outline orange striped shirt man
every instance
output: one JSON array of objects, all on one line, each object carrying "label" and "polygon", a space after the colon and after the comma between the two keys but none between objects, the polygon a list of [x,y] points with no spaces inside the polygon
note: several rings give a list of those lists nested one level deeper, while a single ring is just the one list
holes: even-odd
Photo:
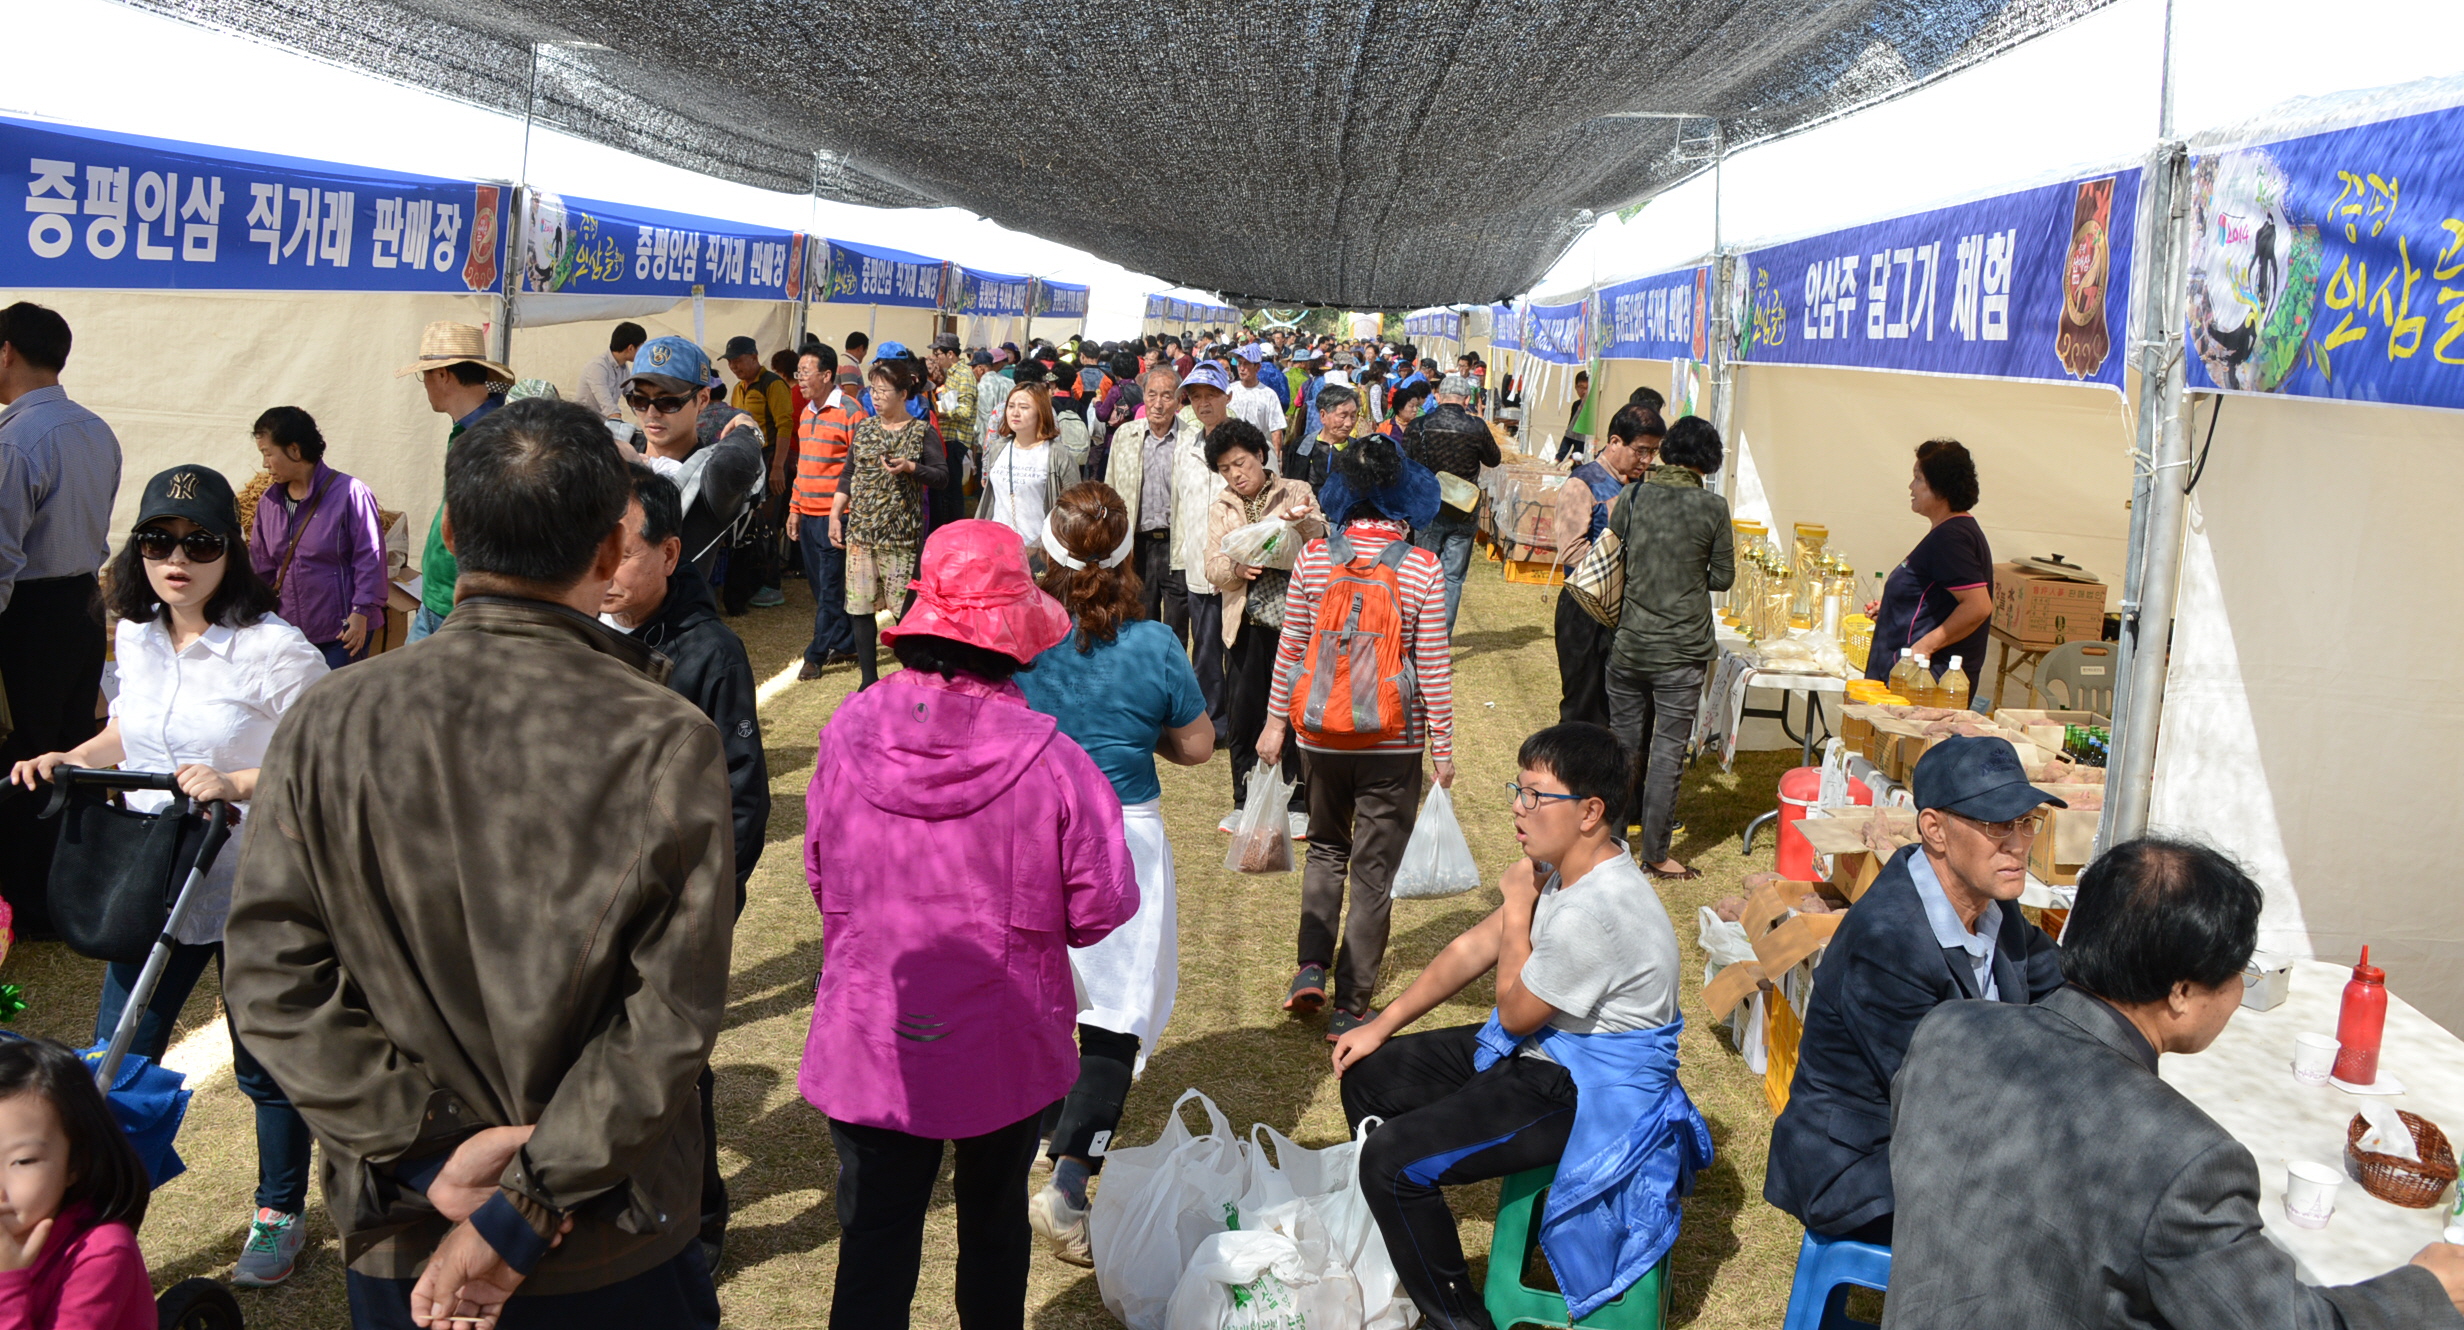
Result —
[{"label": "orange striped shirt man", "polygon": [[808,404],[797,426],[797,459],[792,507],[798,517],[826,517],[839,485],[855,426],[868,416],[856,398],[842,389],[834,389],[822,402]]}]

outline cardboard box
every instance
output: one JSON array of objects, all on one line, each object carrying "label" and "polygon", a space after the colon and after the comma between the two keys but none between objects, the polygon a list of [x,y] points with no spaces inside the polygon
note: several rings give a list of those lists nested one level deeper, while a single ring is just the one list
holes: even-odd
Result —
[{"label": "cardboard box", "polygon": [[2094,640],[2102,638],[2107,587],[2101,583],[2058,574],[2034,563],[2002,562],[1994,568],[1992,626],[2030,648],[2049,648],[2073,640]]},{"label": "cardboard box", "polygon": [[[2029,870],[2041,881],[2051,885],[2076,884],[2079,872],[2090,859],[2102,814],[2101,810],[2057,809],[2047,806],[2038,810],[2039,832],[2030,847]],[[2057,788],[2050,792],[2059,795],[2063,790]]]}]

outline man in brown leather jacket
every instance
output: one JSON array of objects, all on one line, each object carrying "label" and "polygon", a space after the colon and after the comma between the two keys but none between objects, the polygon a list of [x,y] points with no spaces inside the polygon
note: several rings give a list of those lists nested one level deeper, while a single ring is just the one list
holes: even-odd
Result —
[{"label": "man in brown leather jacket", "polygon": [[226,935],[226,994],[236,1025],[322,1141],[327,1206],[343,1236],[355,1325],[397,1327],[471,1316],[488,1328],[518,1292],[523,1320],[544,1324],[717,1327],[719,1311],[697,1235],[703,1146],[696,1082],[719,1028],[730,960],[734,853],[725,756],[711,720],[663,685],[665,660],[594,619],[621,556],[629,477],[597,419],[577,404],[535,399],[510,405],[464,434],[448,459],[444,531],[462,566],[454,614],[433,637],[310,691],[284,719],[265,761]]}]

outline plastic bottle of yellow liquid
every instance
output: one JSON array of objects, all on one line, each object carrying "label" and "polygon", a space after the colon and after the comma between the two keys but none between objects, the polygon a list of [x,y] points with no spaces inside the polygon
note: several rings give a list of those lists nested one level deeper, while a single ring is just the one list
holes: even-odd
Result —
[{"label": "plastic bottle of yellow liquid", "polygon": [[1943,699],[1938,705],[1955,709],[1966,709],[1969,705],[1971,681],[1962,668],[1963,658],[1955,655],[1951,658],[1949,670],[1942,676],[1939,686]]},{"label": "plastic bottle of yellow liquid", "polygon": [[1915,655],[1914,660],[1915,671],[1911,686],[1916,690],[1912,695],[1912,704],[1920,707],[1939,708],[1945,706],[1928,655]]},{"label": "plastic bottle of yellow liquid", "polygon": [[1888,677],[1891,692],[1908,699],[1910,705],[1919,705],[1915,672],[1916,666],[1911,648],[1903,648]]}]

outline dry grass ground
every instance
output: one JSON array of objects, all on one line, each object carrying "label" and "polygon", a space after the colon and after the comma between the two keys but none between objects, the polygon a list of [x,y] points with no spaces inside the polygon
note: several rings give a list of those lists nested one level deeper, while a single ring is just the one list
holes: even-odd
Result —
[{"label": "dry grass ground", "polygon": [[[722,1157],[736,1212],[719,1291],[730,1326],[776,1330],[825,1325],[836,1256],[832,1153],[824,1122],[794,1088],[821,951],[820,921],[801,876],[801,834],[816,731],[852,686],[852,670],[835,668],[820,681],[787,687],[764,711],[775,803],[768,845],[737,933],[728,1021],[715,1050]],[[1320,1024],[1291,1022],[1277,1007],[1292,965],[1298,876],[1246,877],[1224,871],[1217,823],[1231,796],[1221,760],[1196,769],[1164,768],[1164,796],[1179,872],[1182,978],[1176,1014],[1127,1106],[1123,1142],[1150,1141],[1182,1088],[1203,1088],[1240,1127],[1263,1121],[1312,1146],[1340,1140],[1344,1125]],[[1712,1127],[1719,1156],[1690,1200],[1674,1258],[1674,1324],[1717,1330],[1775,1327],[1783,1318],[1799,1229],[1759,1199],[1770,1118],[1759,1081],[1714,1032],[1699,1006],[1695,908],[1730,892],[1747,870],[1769,865],[1769,837],[1751,865],[1739,853],[1737,835],[1748,817],[1769,806],[1784,754],[1745,756],[1730,776],[1706,760],[1689,772],[1679,812],[1689,826],[1675,852],[1704,870],[1702,881],[1661,886],[1688,965],[1683,1081]],[[1481,866],[1493,881],[1515,852],[1503,787],[1521,737],[1555,720],[1559,692],[1550,627],[1555,591],[1501,582],[1494,564],[1477,564],[1458,619],[1458,805]],[[227,1275],[245,1232],[255,1175],[251,1108],[226,1069],[200,1086],[179,1143],[191,1169],[159,1192],[142,1238],[158,1289],[189,1275]],[[240,1295],[252,1327],[317,1330],[346,1323],[338,1243],[314,1199],[312,1245],[288,1286]],[[100,967],[49,945],[23,947],[7,968],[35,1004],[18,1029],[77,1040],[89,1032]],[[1498,901],[1494,887],[1454,899],[1397,903],[1382,998],[1396,994],[1439,948]],[[1040,1330],[1112,1327],[1091,1273],[1038,1256],[1029,1292],[1029,1321]],[[811,623],[802,582],[788,581],[789,605],[736,619],[762,679],[797,660]],[[950,1326],[954,1225],[946,1181],[930,1219],[916,1324]],[[1457,1194],[1469,1250],[1485,1253],[1496,1198],[1493,1184]],[[218,1017],[211,973],[185,1011],[183,1034]],[[1476,1022],[1492,999],[1483,985],[1429,1021]]]}]

